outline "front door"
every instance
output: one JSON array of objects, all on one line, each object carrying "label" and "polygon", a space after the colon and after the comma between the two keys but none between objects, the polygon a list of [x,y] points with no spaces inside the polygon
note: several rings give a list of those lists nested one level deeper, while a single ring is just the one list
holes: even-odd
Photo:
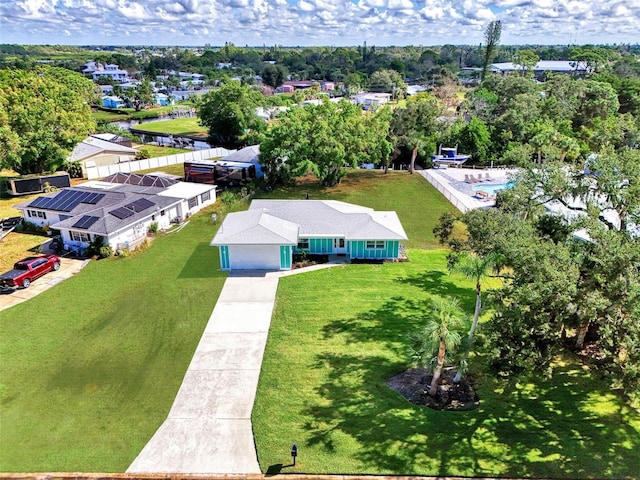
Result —
[{"label": "front door", "polygon": [[347,252],[345,240],[344,238],[335,238],[333,242],[333,253],[338,254],[346,254]]}]

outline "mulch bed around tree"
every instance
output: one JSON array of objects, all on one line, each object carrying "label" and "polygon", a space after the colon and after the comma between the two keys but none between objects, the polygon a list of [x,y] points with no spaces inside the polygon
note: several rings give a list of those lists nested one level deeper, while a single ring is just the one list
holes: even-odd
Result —
[{"label": "mulch bed around tree", "polygon": [[437,395],[433,398],[427,393],[433,375],[423,368],[410,368],[388,379],[387,384],[390,388],[399,393],[409,401],[417,405],[422,405],[436,410],[459,411],[476,409],[479,405],[479,398],[469,378],[464,378],[458,383],[453,383],[454,370],[446,370],[442,372]]}]

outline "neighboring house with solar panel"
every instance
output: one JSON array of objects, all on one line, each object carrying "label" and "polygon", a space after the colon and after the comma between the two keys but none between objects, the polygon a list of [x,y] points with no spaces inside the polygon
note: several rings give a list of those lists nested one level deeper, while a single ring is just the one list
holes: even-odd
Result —
[{"label": "neighboring house with solar panel", "polygon": [[47,226],[60,232],[65,249],[83,252],[92,240],[97,236],[103,237],[105,243],[115,249],[133,249],[146,238],[151,223],[157,223],[160,230],[165,229],[207,206],[215,202],[215,186],[199,184],[188,184],[165,178],[161,181],[154,181],[155,176],[132,175],[129,181],[114,182],[100,181],[87,182],[81,186],[66,188],[53,194],[42,196],[16,206],[23,214],[24,220],[40,226]]},{"label": "neighboring house with solar panel", "polygon": [[87,176],[87,168],[115,164],[135,160],[136,150],[128,146],[106,140],[93,135],[88,137],[76,146],[69,156],[68,161],[73,162],[77,161],[81,163],[83,176]]},{"label": "neighboring house with solar panel", "polygon": [[392,211],[375,211],[369,208],[338,201],[304,200],[253,200],[248,211],[228,214],[210,245],[219,247],[221,269],[227,270],[248,269],[273,270],[288,270],[292,268],[293,255],[304,251],[309,254],[338,255],[352,259],[385,260],[397,260],[400,256],[400,242],[408,239],[396,213]]}]

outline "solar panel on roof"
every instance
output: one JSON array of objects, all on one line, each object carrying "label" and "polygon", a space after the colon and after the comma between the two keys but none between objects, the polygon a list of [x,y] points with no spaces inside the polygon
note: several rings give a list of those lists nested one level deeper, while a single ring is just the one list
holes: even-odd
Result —
[{"label": "solar panel on roof", "polygon": [[45,208],[50,203],[52,199],[48,197],[39,197],[35,199],[29,204],[30,207],[34,207]]},{"label": "solar panel on roof", "polygon": [[75,191],[71,190],[64,190],[54,198],[50,205],[46,208],[53,210],[64,211],[70,211],[77,206],[79,202],[78,199],[80,192]]},{"label": "solar panel on roof", "polygon": [[141,198],[129,204],[125,205],[125,207],[132,210],[137,213],[141,212],[155,205],[155,203],[148,200],[149,199]]},{"label": "solar panel on roof", "polygon": [[127,208],[121,207],[120,207],[108,212],[117,218],[122,219],[124,219],[134,215],[135,213]]},{"label": "solar panel on roof", "polygon": [[83,203],[91,204],[95,204],[99,202],[103,197],[104,199],[105,194],[101,193],[96,193],[92,192],[88,198],[84,200],[83,199]]},{"label": "solar panel on roof", "polygon": [[73,225],[73,227],[83,229],[87,229],[97,221],[99,220],[99,217],[85,215]]}]

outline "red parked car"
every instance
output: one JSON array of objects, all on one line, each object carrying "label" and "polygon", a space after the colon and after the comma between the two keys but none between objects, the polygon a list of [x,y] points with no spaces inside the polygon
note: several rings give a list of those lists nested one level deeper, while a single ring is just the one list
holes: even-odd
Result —
[{"label": "red parked car", "polygon": [[14,264],[14,268],[0,276],[0,289],[14,289],[19,287],[28,288],[32,281],[42,276],[51,271],[57,271],[60,267],[60,260],[58,256],[49,254],[47,255],[26,258]]}]

